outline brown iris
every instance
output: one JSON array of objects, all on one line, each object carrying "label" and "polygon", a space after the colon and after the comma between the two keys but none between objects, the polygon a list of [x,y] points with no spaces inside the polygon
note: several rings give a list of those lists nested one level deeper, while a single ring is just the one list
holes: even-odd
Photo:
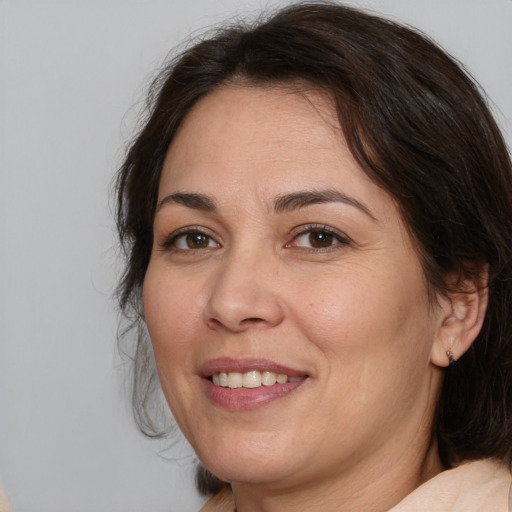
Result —
[{"label": "brown iris", "polygon": [[309,242],[313,248],[323,248],[330,247],[333,243],[334,237],[332,234],[325,231],[318,230],[316,231],[313,230],[309,235]]},{"label": "brown iris", "polygon": [[191,249],[199,249],[208,247],[209,243],[209,237],[202,233],[189,233],[186,237],[186,245]]}]

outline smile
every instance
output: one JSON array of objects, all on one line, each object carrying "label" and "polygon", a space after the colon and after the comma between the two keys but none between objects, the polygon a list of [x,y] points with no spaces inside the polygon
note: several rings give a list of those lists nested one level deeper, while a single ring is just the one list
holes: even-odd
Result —
[{"label": "smile", "polygon": [[247,411],[257,409],[296,393],[299,388],[303,388],[310,380],[309,372],[299,369],[295,369],[265,358],[236,358],[223,357],[207,361],[199,369],[204,392],[210,401],[216,405],[231,411]]},{"label": "smile", "polygon": [[252,389],[258,388],[264,386],[272,386],[276,384],[282,384],[298,382],[304,379],[306,377],[288,377],[288,375],[271,371],[251,370],[243,373],[235,372],[221,372],[213,374],[211,378],[213,385],[233,389],[237,389],[241,388]]}]

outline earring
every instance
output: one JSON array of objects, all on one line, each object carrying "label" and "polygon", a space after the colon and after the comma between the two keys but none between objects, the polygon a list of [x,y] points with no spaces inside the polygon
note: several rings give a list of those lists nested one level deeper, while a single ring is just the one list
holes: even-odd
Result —
[{"label": "earring", "polygon": [[456,361],[452,352],[448,350],[447,349],[446,353],[449,362],[449,366],[452,366]]}]

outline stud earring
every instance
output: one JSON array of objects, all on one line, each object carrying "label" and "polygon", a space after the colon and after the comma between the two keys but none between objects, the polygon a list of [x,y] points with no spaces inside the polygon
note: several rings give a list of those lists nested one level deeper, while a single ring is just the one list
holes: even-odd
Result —
[{"label": "stud earring", "polygon": [[447,349],[446,353],[449,362],[449,366],[452,366],[456,361],[452,352],[448,350]]}]

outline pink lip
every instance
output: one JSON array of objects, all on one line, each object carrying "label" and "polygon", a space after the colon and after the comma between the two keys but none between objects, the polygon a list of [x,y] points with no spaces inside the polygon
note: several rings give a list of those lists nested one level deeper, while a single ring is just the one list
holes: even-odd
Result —
[{"label": "pink lip", "polygon": [[[215,404],[226,409],[234,411],[247,411],[257,409],[284,397],[288,396],[308,380],[307,374],[275,363],[268,360],[252,358],[237,359],[227,358],[220,358],[209,361],[202,366],[200,372],[203,388],[209,399]],[[285,374],[289,377],[306,377],[300,381],[277,384],[251,389],[244,388],[232,389],[214,385],[209,378],[215,373],[226,372],[235,372],[244,373],[251,370],[270,371],[277,373]]]}]

